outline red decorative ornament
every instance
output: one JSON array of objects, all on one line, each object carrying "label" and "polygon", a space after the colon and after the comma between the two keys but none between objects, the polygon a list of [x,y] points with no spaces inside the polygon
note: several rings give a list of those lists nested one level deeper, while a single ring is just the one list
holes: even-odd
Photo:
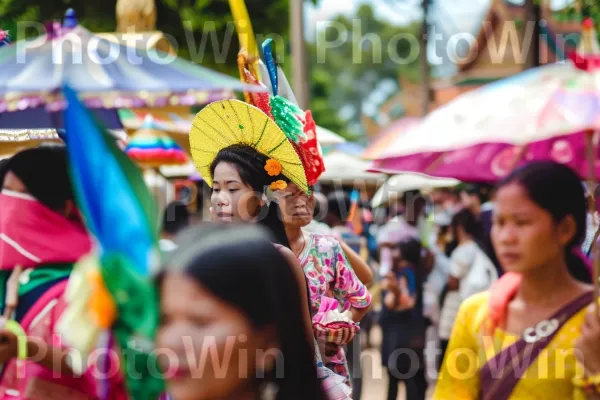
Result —
[{"label": "red decorative ornament", "polygon": [[307,140],[299,144],[293,144],[303,164],[309,187],[310,186],[315,185],[325,169],[322,155],[318,144],[316,130],[316,125],[310,110],[305,112],[304,122],[303,120],[304,132],[307,136]]},{"label": "red decorative ornament", "polygon": [[[271,111],[270,100],[270,96],[268,92],[252,92],[248,94],[250,98],[250,103],[262,110],[266,114],[272,119],[274,119]],[[243,70],[245,82],[249,84],[262,85],[250,71],[246,69]]]},{"label": "red decorative ornament", "polygon": [[568,54],[568,58],[572,60],[574,64],[578,69],[589,72],[594,72],[600,68],[600,54],[593,50],[594,48],[593,44],[596,42],[596,34],[593,20],[588,17],[583,20],[582,25],[582,41],[584,45],[585,52],[583,54],[576,51],[572,51]]},{"label": "red decorative ornament", "polygon": [[581,54],[577,52],[573,51],[568,56],[577,68],[584,71],[591,72],[595,71],[600,69],[600,55],[593,54],[589,55]]}]

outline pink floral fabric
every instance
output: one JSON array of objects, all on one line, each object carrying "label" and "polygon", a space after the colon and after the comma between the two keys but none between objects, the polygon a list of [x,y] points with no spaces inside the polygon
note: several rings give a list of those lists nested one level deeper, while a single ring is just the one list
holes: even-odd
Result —
[{"label": "pink floral fabric", "polygon": [[[349,263],[338,241],[334,237],[317,234],[310,234],[306,248],[299,258],[300,263],[306,276],[309,290],[309,299],[312,315],[316,314],[319,310],[322,296],[335,298],[339,302],[341,309],[346,308],[347,304],[355,308],[365,308],[371,304],[371,297],[367,289],[357,277]],[[325,362],[326,366],[335,372],[347,378],[348,374],[344,352],[341,348],[338,354]]]}]

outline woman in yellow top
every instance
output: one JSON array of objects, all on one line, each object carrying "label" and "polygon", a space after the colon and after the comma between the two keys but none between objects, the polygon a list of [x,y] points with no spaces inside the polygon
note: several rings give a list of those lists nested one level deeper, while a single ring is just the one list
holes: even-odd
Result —
[{"label": "woman in yellow top", "polygon": [[589,269],[583,260],[574,253],[586,232],[586,207],[583,188],[576,174],[567,167],[551,162],[542,162],[529,165],[516,171],[498,186],[492,240],[500,262],[506,274],[486,292],[475,295],[464,302],[459,311],[433,399],[447,400],[456,399],[574,399],[596,398],[594,392],[587,393],[580,387],[584,369],[577,363],[575,345],[580,333],[587,306],[592,300]]}]

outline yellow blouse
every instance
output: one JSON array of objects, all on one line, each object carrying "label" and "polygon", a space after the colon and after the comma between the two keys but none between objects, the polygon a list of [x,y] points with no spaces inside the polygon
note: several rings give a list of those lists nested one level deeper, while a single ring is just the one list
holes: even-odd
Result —
[{"label": "yellow blouse", "polygon": [[[493,336],[484,335],[482,329],[487,312],[489,293],[485,292],[470,297],[462,304],[454,326],[439,378],[437,382],[433,399],[438,400],[475,400],[479,398],[480,383],[479,378],[479,369],[500,351],[516,342],[520,338],[496,328]],[[586,311],[585,307],[564,324],[550,343],[526,371],[512,393],[510,399],[525,399],[529,400],[540,399],[586,399],[585,393],[573,386],[572,381],[574,377],[583,375],[583,367],[576,360],[574,352],[574,344],[579,335]]]}]

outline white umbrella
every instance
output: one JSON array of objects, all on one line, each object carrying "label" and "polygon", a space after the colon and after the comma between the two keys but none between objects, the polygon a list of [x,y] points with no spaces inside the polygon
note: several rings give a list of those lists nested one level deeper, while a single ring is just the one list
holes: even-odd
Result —
[{"label": "white umbrella", "polygon": [[371,202],[371,206],[374,208],[378,207],[386,203],[392,198],[408,191],[415,190],[423,190],[455,186],[461,183],[460,181],[450,178],[437,178],[415,173],[406,173],[404,174],[396,175],[389,178],[386,182],[375,194]]},{"label": "white umbrella", "polygon": [[362,181],[370,184],[382,182],[386,179],[386,174],[373,173],[367,172],[370,163],[341,152],[334,152],[324,156],[324,162],[326,170],[320,178],[319,182],[330,182],[353,183],[357,181]]},{"label": "white umbrella", "polygon": [[196,168],[192,161],[182,165],[168,165],[160,166],[159,170],[162,175],[168,178],[183,177],[188,177],[196,172]]},{"label": "white umbrella", "polygon": [[329,146],[337,144],[345,143],[346,139],[328,129],[324,128],[320,126],[316,126],[316,132],[318,141],[321,146]]}]

